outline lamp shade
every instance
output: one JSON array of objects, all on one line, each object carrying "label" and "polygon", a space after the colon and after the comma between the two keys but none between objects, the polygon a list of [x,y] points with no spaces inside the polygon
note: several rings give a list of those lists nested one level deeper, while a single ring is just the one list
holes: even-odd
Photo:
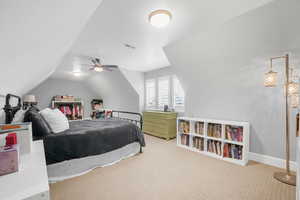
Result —
[{"label": "lamp shade", "polygon": [[299,105],[299,94],[293,94],[292,96],[291,94],[290,103],[292,108],[297,108]]},{"label": "lamp shade", "polygon": [[35,96],[33,95],[26,95],[23,100],[23,102],[28,103],[36,103],[37,102]]},{"label": "lamp shade", "polygon": [[272,71],[270,71],[266,73],[265,72],[265,76],[264,85],[267,87],[275,87],[277,83],[277,72],[275,72],[271,70]]},{"label": "lamp shade", "polygon": [[299,84],[295,82],[290,82],[288,85],[288,95],[291,95],[298,94],[299,90]]}]

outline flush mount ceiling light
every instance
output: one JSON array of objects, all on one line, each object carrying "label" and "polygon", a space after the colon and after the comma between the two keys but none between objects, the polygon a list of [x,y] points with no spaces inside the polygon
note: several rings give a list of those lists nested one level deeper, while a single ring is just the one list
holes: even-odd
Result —
[{"label": "flush mount ceiling light", "polygon": [[167,10],[158,10],[151,12],[149,15],[149,20],[150,24],[154,26],[155,27],[160,28],[164,27],[170,23],[172,16],[172,14]]},{"label": "flush mount ceiling light", "polygon": [[103,70],[103,68],[99,67],[94,67],[94,69],[93,70],[97,72],[102,72]]}]

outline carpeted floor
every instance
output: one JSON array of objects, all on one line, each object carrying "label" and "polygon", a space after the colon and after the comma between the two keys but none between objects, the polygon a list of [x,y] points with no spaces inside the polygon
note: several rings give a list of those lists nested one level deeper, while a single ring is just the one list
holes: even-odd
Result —
[{"label": "carpeted floor", "polygon": [[146,136],[147,147],[144,149],[144,153],[122,161],[114,165],[103,168],[99,168],[85,175],[62,182],[50,185],[51,200],[134,200],[138,199],[145,200],[295,200],[295,187],[283,184],[273,179],[272,174],[279,169],[266,165],[250,162],[248,166],[244,167],[211,158],[177,147],[174,140],[168,141],[149,136]]}]

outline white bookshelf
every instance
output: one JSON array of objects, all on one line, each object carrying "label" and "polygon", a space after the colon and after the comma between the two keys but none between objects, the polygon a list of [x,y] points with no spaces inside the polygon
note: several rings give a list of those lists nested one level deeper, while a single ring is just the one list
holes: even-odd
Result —
[{"label": "white bookshelf", "polygon": [[[250,134],[248,122],[230,121],[217,120],[211,119],[196,118],[186,117],[178,117],[177,120],[177,146],[205,155],[244,166],[248,163],[249,141],[249,134]],[[195,130],[195,123],[201,123],[203,128],[202,131],[203,135],[199,134],[197,130]],[[187,128],[184,134],[181,126],[181,122],[184,121],[189,124],[188,130]],[[188,135],[183,137],[188,137],[188,145],[182,144],[182,139],[182,135]],[[203,141],[202,145],[199,145],[200,141]],[[194,143],[193,140],[199,141]],[[198,147],[200,148],[195,148],[194,145]],[[225,130],[227,126],[228,131]],[[218,131],[211,131],[212,129]],[[217,134],[212,134],[213,133],[219,133]]]}]

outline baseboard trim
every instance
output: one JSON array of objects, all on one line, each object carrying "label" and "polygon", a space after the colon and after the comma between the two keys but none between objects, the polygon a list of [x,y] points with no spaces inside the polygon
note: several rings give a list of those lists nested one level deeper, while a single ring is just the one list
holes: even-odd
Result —
[{"label": "baseboard trim", "polygon": [[[249,160],[251,160],[268,165],[280,168],[285,168],[285,160],[283,159],[278,158],[266,155],[254,153],[253,152],[249,152]],[[294,161],[290,161],[290,168],[292,171],[296,171],[297,167],[297,163]]]}]

